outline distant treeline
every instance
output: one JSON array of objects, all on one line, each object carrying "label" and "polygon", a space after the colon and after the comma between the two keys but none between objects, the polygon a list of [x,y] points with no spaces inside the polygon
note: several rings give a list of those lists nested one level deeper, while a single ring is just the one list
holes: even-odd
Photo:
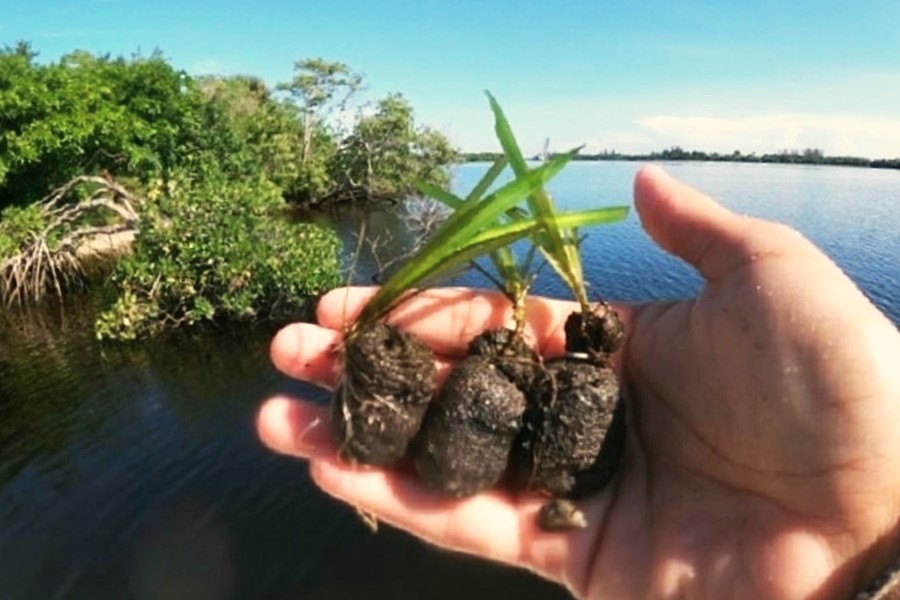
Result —
[{"label": "distant treeline", "polygon": [[[795,150],[784,150],[777,153],[759,154],[754,153],[744,154],[737,150],[728,154],[688,150],[676,146],[668,149],[647,154],[627,154],[614,151],[605,151],[594,154],[578,154],[574,160],[587,161],[610,161],[614,160],[627,161],[691,161],[769,163],[848,166],[877,168],[900,169],[900,158],[890,159],[871,159],[849,156],[829,156],[819,149],[808,148],[801,151]],[[503,154],[490,152],[462,154],[464,162],[489,162],[495,160]],[[542,156],[534,156],[535,160]],[[555,156],[551,152],[550,157]]]}]

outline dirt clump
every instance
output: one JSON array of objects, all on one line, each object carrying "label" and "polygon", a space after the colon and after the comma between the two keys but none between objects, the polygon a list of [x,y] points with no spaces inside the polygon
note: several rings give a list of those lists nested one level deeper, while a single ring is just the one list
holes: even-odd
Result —
[{"label": "dirt clump", "polygon": [[519,446],[524,449],[526,479],[525,487],[552,496],[538,514],[538,525],[549,532],[586,527],[585,517],[569,499],[579,499],[604,489],[615,475],[624,446],[626,431],[625,408],[618,379],[612,368],[612,354],[620,348],[624,340],[624,327],[617,314],[604,302],[589,313],[572,313],[565,323],[567,355],[563,358],[548,361],[528,418]]},{"label": "dirt clump", "polygon": [[339,444],[339,454],[346,461],[381,466],[393,466],[403,458],[411,441],[419,430],[428,405],[435,391],[435,368],[432,353],[426,346],[410,335],[384,323],[372,323],[354,331],[347,337],[343,351],[344,365],[343,376],[334,394],[332,405],[332,425]]},{"label": "dirt clump", "polygon": [[620,401],[620,388],[615,374],[610,368],[575,359],[562,359],[546,364],[550,383],[544,387],[540,400],[540,421],[533,444],[531,476],[527,486],[556,497],[580,498],[603,488],[614,475],[624,439],[624,406]]},{"label": "dirt clump", "polygon": [[344,376],[334,396],[332,421],[340,443],[340,455],[348,461],[393,467],[409,452],[421,480],[430,487],[453,497],[468,496],[498,484],[510,470],[509,484],[516,490],[530,490],[550,497],[538,516],[538,525],[551,532],[587,526],[584,515],[572,501],[602,490],[615,475],[626,436],[625,409],[611,357],[624,340],[624,328],[615,313],[606,304],[589,313],[573,313],[565,323],[567,356],[543,362],[514,329],[493,329],[480,334],[470,343],[466,357],[455,366],[435,398],[435,368],[432,354],[422,343],[388,325],[376,324],[355,330],[348,336],[344,350]]},{"label": "dirt clump", "polygon": [[588,520],[580,509],[570,500],[558,498],[554,498],[542,505],[538,513],[537,521],[539,526],[546,531],[564,531],[576,528],[585,528],[588,524]]},{"label": "dirt clump", "polygon": [[585,353],[602,356],[604,361],[621,347],[625,338],[625,327],[615,311],[605,301],[597,304],[593,312],[575,312],[569,315],[564,326],[566,337],[566,351],[576,353]]},{"label": "dirt clump", "polygon": [[468,354],[449,376],[437,398],[428,411],[422,429],[413,446],[413,456],[416,467],[423,481],[430,486],[453,496],[467,496],[492,486],[502,478],[506,470],[513,444],[521,429],[527,405],[525,391],[532,385],[539,368],[537,357],[531,349],[509,329],[497,329],[484,332],[470,343]]}]

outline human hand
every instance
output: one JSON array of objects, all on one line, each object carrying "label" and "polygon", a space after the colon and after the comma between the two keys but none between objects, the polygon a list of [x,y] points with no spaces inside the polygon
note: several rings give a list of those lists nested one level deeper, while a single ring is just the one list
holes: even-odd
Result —
[{"label": "human hand", "polygon": [[[734,214],[654,167],[641,170],[635,181],[635,203],[645,228],[662,247],[697,267],[707,282],[697,297],[686,301],[617,308],[629,331],[619,361],[629,406],[627,446],[618,476],[607,489],[581,504],[591,526],[565,534],[541,532],[534,521],[542,499],[495,489],[466,499],[448,499],[422,488],[413,474],[350,465],[339,461],[325,408],[284,398],[267,400],[258,416],[259,435],[273,450],[309,459],[312,477],[325,491],[436,544],[525,567],[564,584],[580,597],[847,597],[887,563],[900,534],[900,437],[893,432],[900,415],[900,335],[833,263],[800,235],[785,227]],[[457,289],[424,292],[392,313],[390,321],[410,331],[435,350],[440,372],[444,375],[472,337],[484,329],[510,324],[509,304],[497,294]],[[345,319],[352,320],[373,290],[357,289],[333,291],[319,303],[318,325],[294,324],[279,332],[272,344],[272,361],[284,373],[331,388],[338,377],[336,358]],[[563,323],[574,304],[532,297],[529,305],[527,333],[543,356],[563,353]]]}]

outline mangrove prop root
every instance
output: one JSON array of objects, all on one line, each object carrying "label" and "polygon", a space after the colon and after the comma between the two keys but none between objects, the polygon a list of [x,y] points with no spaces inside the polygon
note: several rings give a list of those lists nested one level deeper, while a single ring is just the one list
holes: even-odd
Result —
[{"label": "mangrove prop root", "polygon": [[377,323],[358,328],[347,337],[344,349],[344,374],[332,401],[332,423],[339,445],[341,457],[351,462],[391,467],[402,459],[409,444],[419,429],[426,410],[435,390],[435,366],[430,350],[411,336],[389,325]]},{"label": "mangrove prop root", "polygon": [[[33,232],[29,241],[21,247],[18,253],[0,262],[0,301],[7,306],[40,302],[49,294],[61,297],[65,291],[87,288],[86,269],[78,250],[96,238],[121,232],[137,230],[139,216],[136,208],[141,201],[110,177],[79,176],[72,179],[43,199],[39,204],[45,226],[42,230]],[[87,197],[77,201],[71,201],[72,192],[80,186],[89,186],[92,190]],[[107,225],[92,225],[92,219],[112,223]]]}]

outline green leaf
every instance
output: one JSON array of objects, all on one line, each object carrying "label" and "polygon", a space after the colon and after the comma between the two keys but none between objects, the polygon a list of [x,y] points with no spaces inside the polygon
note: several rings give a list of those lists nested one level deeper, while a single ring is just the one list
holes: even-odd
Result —
[{"label": "green leaf", "polygon": [[424,182],[418,182],[415,187],[420,193],[439,201],[455,211],[463,205],[465,201],[446,190],[438,186]]},{"label": "green leaf", "polygon": [[470,192],[465,201],[476,201],[480,199],[494,183],[508,163],[507,158],[503,157],[497,159]]},{"label": "green leaf", "polygon": [[[577,248],[577,237],[574,231],[562,229],[556,220],[556,210],[550,197],[543,188],[538,188],[529,195],[528,203],[532,216],[544,222],[544,227],[535,237],[535,242],[550,264],[560,275],[585,310],[588,302],[583,279],[583,272]],[[530,171],[509,124],[499,104],[490,92],[486,92],[495,118],[495,132],[517,178],[526,176]],[[581,149],[577,148],[568,154],[573,155]]]},{"label": "green leaf", "polygon": [[[499,217],[518,202],[544,185],[570,161],[573,154],[567,153],[552,160],[505,185],[480,202],[465,202],[450,215],[421,250],[390,277],[366,306],[358,321],[365,323],[376,319],[385,313],[410,289],[419,284],[426,276],[431,279],[459,264],[458,256],[469,256],[472,237],[495,226]],[[519,238],[527,234],[520,233]]]},{"label": "green leaf", "polygon": [[[565,212],[557,215],[556,219],[559,226],[565,228],[577,228],[610,223],[622,220],[627,216],[629,208],[624,206]],[[473,245],[498,236],[508,235],[534,233],[538,231],[544,224],[543,220],[530,218],[497,226],[473,237],[470,241]]]}]

